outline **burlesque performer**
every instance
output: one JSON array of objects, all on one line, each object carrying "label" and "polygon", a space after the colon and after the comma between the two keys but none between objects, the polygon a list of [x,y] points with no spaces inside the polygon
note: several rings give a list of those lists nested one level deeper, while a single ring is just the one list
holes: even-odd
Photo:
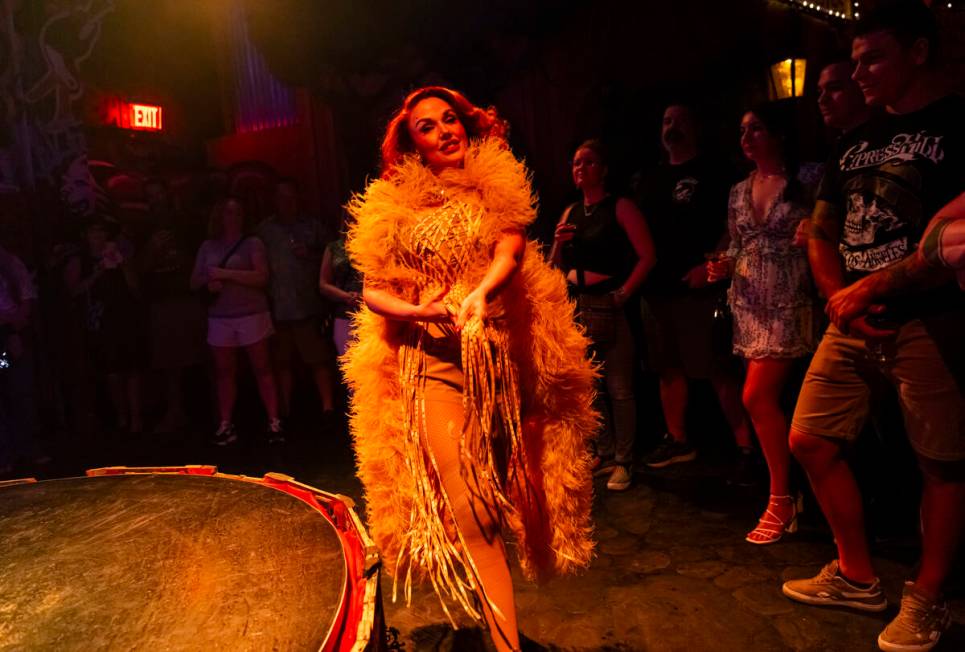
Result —
[{"label": "burlesque performer", "polygon": [[456,91],[429,86],[410,94],[389,124],[382,148],[382,176],[350,202],[349,255],[364,279],[364,305],[355,318],[355,337],[342,360],[353,393],[351,423],[361,481],[365,487],[369,525],[389,569],[410,599],[412,579],[423,576],[432,583],[448,616],[447,602],[455,602],[477,621],[485,619],[498,650],[520,649],[512,586],[502,534],[512,533],[524,573],[532,579],[586,567],[592,554],[590,508],[592,487],[587,439],[595,434],[599,419],[592,406],[595,369],[586,354],[588,341],[574,325],[563,277],[545,263],[536,243],[526,243],[524,229],[536,216],[527,170],[513,156],[504,140],[507,127],[494,110],[475,107]]}]

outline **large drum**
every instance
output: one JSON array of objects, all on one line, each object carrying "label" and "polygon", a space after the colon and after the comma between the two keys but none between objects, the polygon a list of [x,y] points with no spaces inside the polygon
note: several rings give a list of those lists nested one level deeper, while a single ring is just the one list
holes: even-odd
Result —
[{"label": "large drum", "polygon": [[132,468],[114,467],[89,471],[87,477],[35,482],[0,483],[0,650],[284,650],[361,651],[383,649],[379,577],[379,557],[347,498],[319,491],[276,473],[257,478],[219,474],[214,467]]}]

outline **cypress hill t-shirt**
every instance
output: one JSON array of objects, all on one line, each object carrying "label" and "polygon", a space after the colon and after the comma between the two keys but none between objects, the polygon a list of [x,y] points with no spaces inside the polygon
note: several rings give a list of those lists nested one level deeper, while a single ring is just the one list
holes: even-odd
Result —
[{"label": "cypress hill t-shirt", "polygon": [[[900,115],[881,114],[840,141],[830,159],[817,198],[836,206],[845,217],[839,247],[848,283],[896,263],[913,252],[930,218],[944,205],[965,190],[965,100],[957,96],[946,96],[915,112]],[[965,307],[965,301],[953,282],[947,287],[890,301],[888,313],[896,319],[908,319],[945,309]]]}]

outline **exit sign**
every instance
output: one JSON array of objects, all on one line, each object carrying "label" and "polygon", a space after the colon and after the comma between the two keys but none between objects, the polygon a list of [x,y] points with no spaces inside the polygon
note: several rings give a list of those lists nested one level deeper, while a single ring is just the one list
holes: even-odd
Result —
[{"label": "exit sign", "polygon": [[128,105],[130,113],[130,128],[143,130],[158,131],[162,130],[162,106],[132,103]]},{"label": "exit sign", "polygon": [[103,101],[100,112],[100,123],[125,129],[159,132],[163,130],[163,107],[159,105],[130,102],[112,96]]}]

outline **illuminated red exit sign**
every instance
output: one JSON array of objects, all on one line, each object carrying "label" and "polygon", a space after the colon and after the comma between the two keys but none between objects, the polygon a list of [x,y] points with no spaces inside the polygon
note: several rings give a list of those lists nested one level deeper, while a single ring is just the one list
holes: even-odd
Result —
[{"label": "illuminated red exit sign", "polygon": [[162,107],[153,105],[137,104],[133,103],[128,105],[131,113],[131,128],[158,131],[162,130]]},{"label": "illuminated red exit sign", "polygon": [[163,108],[158,105],[145,104],[129,102],[117,99],[111,99],[108,104],[105,119],[105,123],[125,129],[148,131],[161,131],[163,127]]}]

